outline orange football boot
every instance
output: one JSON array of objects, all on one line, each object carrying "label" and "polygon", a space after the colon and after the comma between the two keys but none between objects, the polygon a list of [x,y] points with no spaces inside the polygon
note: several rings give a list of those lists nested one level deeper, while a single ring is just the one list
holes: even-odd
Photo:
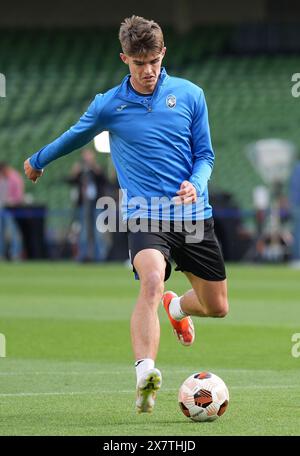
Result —
[{"label": "orange football boot", "polygon": [[182,345],[189,346],[193,344],[195,336],[195,332],[193,322],[190,316],[188,316],[179,321],[173,319],[169,312],[169,308],[171,301],[174,297],[178,297],[173,291],[168,291],[163,294],[162,303],[167,313],[169,319],[172,325],[174,334]]}]

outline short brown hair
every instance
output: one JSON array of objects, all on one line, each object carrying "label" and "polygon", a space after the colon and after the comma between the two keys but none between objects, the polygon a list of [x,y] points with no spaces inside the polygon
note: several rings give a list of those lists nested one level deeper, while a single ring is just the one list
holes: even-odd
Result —
[{"label": "short brown hair", "polygon": [[141,55],[145,55],[150,52],[153,53],[160,53],[164,46],[164,40],[162,31],[159,25],[152,20],[148,20],[142,17],[133,15],[129,18],[126,18],[121,24],[119,32],[119,38],[123,52],[130,56]]}]

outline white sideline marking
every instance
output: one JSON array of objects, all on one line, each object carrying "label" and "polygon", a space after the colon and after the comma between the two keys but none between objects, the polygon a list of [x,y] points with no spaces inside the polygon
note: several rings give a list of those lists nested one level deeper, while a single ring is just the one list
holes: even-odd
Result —
[{"label": "white sideline marking", "polygon": [[[121,375],[132,372],[134,374],[134,368],[125,368],[121,371],[108,371],[104,370],[98,371],[41,371],[10,372],[0,372],[0,376],[11,376],[34,375],[49,375],[53,376],[60,375],[115,375]],[[198,372],[202,371],[215,372],[217,371],[219,374],[224,373],[249,374],[253,373],[257,374],[274,374],[276,370],[238,369],[199,369]],[[182,368],[178,369],[171,369],[171,373],[182,373],[187,372],[188,368]],[[198,371],[194,370],[194,374]]]},{"label": "white sideline marking", "polygon": [[0,333],[0,357],[6,357],[6,339],[4,335],[5,334]]},{"label": "white sideline marking", "polygon": [[[47,396],[59,396],[64,395],[69,396],[82,395],[107,394],[111,394],[111,391],[84,391],[80,392],[30,392],[8,393],[0,393],[0,397],[16,397]],[[125,394],[130,393],[130,394],[134,393],[134,390],[120,390],[122,391],[118,391],[118,393]]]},{"label": "white sideline marking", "polygon": [[[111,394],[111,391],[100,390],[102,391],[91,391],[69,392],[30,392],[8,393],[0,393],[0,397],[21,397],[44,396],[65,396],[88,395],[92,395]],[[299,385],[250,385],[246,386],[230,386],[229,390],[243,389],[247,390],[248,389],[282,389],[282,388],[286,389],[288,388],[292,389],[297,388],[299,389]],[[125,394],[133,394],[136,390],[119,390],[118,393]],[[165,388],[161,391],[166,392],[176,392],[179,390],[176,388]]]}]

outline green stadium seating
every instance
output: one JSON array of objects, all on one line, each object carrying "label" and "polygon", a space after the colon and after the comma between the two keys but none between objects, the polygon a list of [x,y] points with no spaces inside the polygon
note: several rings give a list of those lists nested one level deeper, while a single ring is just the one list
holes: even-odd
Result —
[{"label": "green stadium seating", "polygon": [[[299,100],[291,96],[291,75],[299,70],[300,57],[296,55],[246,55],[230,54],[226,51],[230,35],[228,28],[218,29],[204,28],[194,30],[185,35],[177,35],[172,29],[166,32],[167,51],[165,64],[170,74],[186,78],[203,87],[208,104],[213,143],[216,154],[216,164],[210,184],[212,190],[232,191],[240,207],[247,209],[252,207],[252,187],[262,182],[248,162],[245,152],[247,144],[266,137],[278,137],[299,143]],[[80,116],[97,93],[102,92],[119,83],[128,70],[119,59],[120,48],[115,29],[73,30],[0,30],[0,72],[5,74],[7,82],[7,98],[0,98],[0,160],[6,160],[22,172],[24,159],[70,127]],[[74,153],[57,162],[53,163],[37,187],[26,182],[27,191],[33,194],[37,202],[45,203],[51,208],[70,207],[69,188],[63,181],[74,161],[78,159],[78,153]]]}]

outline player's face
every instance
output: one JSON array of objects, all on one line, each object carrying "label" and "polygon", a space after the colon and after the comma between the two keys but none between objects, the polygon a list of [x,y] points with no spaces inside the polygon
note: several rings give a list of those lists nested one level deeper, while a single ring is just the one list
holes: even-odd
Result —
[{"label": "player's face", "polygon": [[131,76],[130,80],[132,85],[138,92],[147,94],[153,92],[157,83],[160,74],[162,61],[166,51],[165,46],[159,54],[155,53],[150,53],[144,56],[129,56],[125,54],[121,53],[120,56],[124,63],[128,64]]}]

